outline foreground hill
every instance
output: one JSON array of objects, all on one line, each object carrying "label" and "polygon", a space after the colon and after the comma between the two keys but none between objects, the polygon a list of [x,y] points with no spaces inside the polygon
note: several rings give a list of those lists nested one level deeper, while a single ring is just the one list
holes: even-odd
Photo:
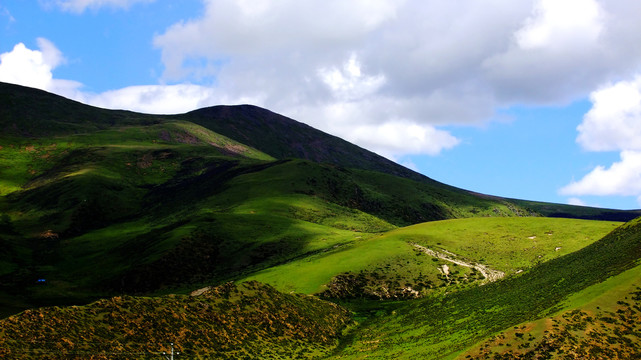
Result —
[{"label": "foreground hill", "polygon": [[[372,301],[366,299],[342,301],[355,315],[339,306],[308,296],[281,293],[270,287],[251,281],[235,286],[231,284],[202,289],[191,294],[153,297],[118,297],[78,307],[53,307],[27,311],[0,321],[0,355],[13,358],[41,356],[51,358],[147,358],[169,350],[169,341],[185,356],[227,358],[381,358],[410,358],[443,359],[456,357],[485,359],[540,358],[561,358],[569,353],[589,359],[605,357],[627,359],[639,356],[639,315],[641,280],[638,263],[641,258],[641,220],[635,220],[616,229],[602,239],[575,251],[568,249],[565,255],[534,265],[525,272],[479,286],[448,288],[447,292],[435,292],[423,299],[389,302]],[[551,236],[556,239],[541,239],[542,253],[560,242],[567,246],[576,246],[577,237],[547,230],[540,237]],[[450,237],[441,234],[436,237],[443,247],[439,250],[467,248],[456,234]],[[530,226],[519,219],[514,236],[536,229],[550,229],[551,222]],[[415,241],[426,234],[421,228],[410,227],[397,234]],[[510,266],[519,266],[508,248],[503,254],[487,262],[495,264],[512,259]],[[468,219],[442,223],[461,235]],[[505,238],[498,248],[503,249],[512,242]],[[497,221],[484,228],[501,227]],[[582,221],[589,226],[594,222]]]},{"label": "foreground hill", "polygon": [[[641,285],[641,274],[639,264],[641,257],[641,219],[636,219],[618,228],[599,241],[567,255],[543,263],[522,274],[482,286],[402,304],[390,308],[387,314],[370,317],[344,345],[341,358],[352,358],[405,359],[418,358],[441,359],[452,358],[462,353],[479,341],[493,337],[497,332],[508,331],[516,326],[557,314],[561,309],[574,309],[568,302],[587,301],[581,297],[590,294],[587,299],[613,292],[602,297],[608,301],[608,308],[616,310],[618,300],[626,303],[620,305],[622,318],[615,320],[605,311],[600,318],[582,319],[586,315],[575,313],[578,322],[588,322],[591,328],[608,327],[612,333],[624,328],[639,340],[638,327],[628,328],[629,321],[625,317],[638,316],[639,300],[635,288]],[[526,346],[539,349],[529,353],[530,358],[563,358],[563,346],[557,346],[551,349],[545,345],[538,347],[536,343],[531,342]],[[623,354],[632,354],[634,359],[641,355],[632,338],[626,337],[615,340],[620,347],[625,347]],[[512,351],[524,343],[503,342]],[[586,358],[605,358],[600,355],[592,354]],[[601,343],[598,348],[607,349],[608,343]],[[610,282],[606,281],[621,274],[625,275]],[[501,358],[510,359],[510,353],[506,352]],[[571,326],[565,330],[585,330]],[[494,358],[488,351],[488,358]],[[609,339],[606,335],[599,339]],[[623,283],[623,289],[618,287]]]},{"label": "foreground hill", "polygon": [[268,286],[253,282],[247,282],[237,286],[230,284],[200,291],[192,295],[170,296],[152,298],[120,297],[103,300],[81,307],[59,308],[44,308],[27,311],[0,321],[0,357],[15,359],[144,359],[161,357],[161,352],[171,352],[170,343],[175,343],[174,350],[180,353],[180,358],[259,358],[263,359],[318,358],[334,348],[340,335],[352,322],[348,311],[334,304],[306,296],[280,293]]},{"label": "foreground hill", "polygon": [[458,359],[500,359],[567,358],[633,359],[641,357],[641,279],[639,275],[641,267],[637,266],[596,285],[587,288],[571,296],[559,306],[563,309],[548,317],[520,324],[474,346],[459,356]]}]

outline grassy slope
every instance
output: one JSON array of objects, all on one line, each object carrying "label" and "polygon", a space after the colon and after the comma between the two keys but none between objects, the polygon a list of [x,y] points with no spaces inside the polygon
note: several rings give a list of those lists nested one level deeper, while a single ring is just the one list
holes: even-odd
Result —
[{"label": "grassy slope", "polygon": [[[410,243],[416,243],[434,250],[452,252],[467,262],[485,264],[491,268],[505,272],[509,275],[528,269],[538,264],[573,252],[598,240],[621,223],[581,220],[529,217],[525,218],[472,218],[430,222],[397,229],[381,234],[367,236],[357,235],[355,241],[297,261],[293,261],[252,274],[247,278],[272,284],[282,291],[294,291],[306,293],[317,293],[327,289],[327,285],[334,276],[345,274],[363,278],[364,285],[379,293],[383,287],[398,295],[408,286],[426,295],[441,287],[451,290],[455,286],[482,279],[479,273],[475,275],[467,268],[434,258],[417,251]],[[442,277],[437,268],[443,265],[451,266],[453,274],[449,280]],[[361,291],[354,296],[358,297],[363,295]],[[292,274],[306,274],[303,276],[292,276]]]},{"label": "grassy slope", "polygon": [[263,359],[316,358],[326,353],[334,347],[343,330],[352,323],[348,311],[328,302],[305,296],[279,293],[269,286],[250,282],[236,286],[228,284],[217,287],[195,296],[184,295],[147,298],[125,296],[102,300],[85,306],[62,308],[44,308],[27,311],[0,321],[0,357],[18,359],[46,358],[51,359],[112,359],[117,358],[138,359],[159,358],[161,351],[169,351],[169,343],[173,342],[183,358],[259,358]]},{"label": "grassy slope", "polygon": [[452,358],[482,339],[510,327],[554,314],[564,307],[563,301],[589,287],[637,266],[641,257],[641,219],[637,219],[618,228],[604,238],[580,250],[538,265],[522,275],[511,277],[505,280],[445,295],[409,302],[399,306],[385,314],[366,321],[338,353],[343,358],[360,358],[366,355],[370,358],[426,358],[437,359]]},{"label": "grassy slope", "polygon": [[[6,315],[24,307],[85,302],[98,297],[121,293],[163,292],[184,284],[183,291],[196,284],[227,281],[272,266],[310,255],[370,234],[421,221],[451,217],[494,214],[509,215],[526,211],[510,205],[475,197],[430,183],[423,183],[379,173],[299,160],[275,160],[270,156],[192,123],[120,112],[95,111],[113,117],[108,128],[90,126],[82,120],[92,108],[72,103],[83,116],[66,121],[52,119],[51,136],[23,137],[34,130],[16,132],[0,139],[0,166],[4,171],[0,181],[1,241],[4,246],[0,258],[0,298]],[[64,100],[38,92],[33,94],[37,108],[45,108]],[[47,279],[45,287],[37,279]]]},{"label": "grassy slope", "polygon": [[256,148],[277,158],[299,158],[324,163],[329,163],[345,168],[354,168],[373,171],[414,180],[427,185],[434,190],[445,193],[448,200],[453,197],[468,203],[483,199],[488,202],[507,204],[512,207],[536,212],[547,216],[622,221],[627,221],[641,215],[641,210],[622,211],[546,203],[502,198],[474,193],[443,184],[401,166],[367,150],[283,116],[255,106],[242,105],[240,106],[216,106],[197,110],[175,117],[194,122],[243,143],[247,143]]},{"label": "grassy slope", "polygon": [[[232,107],[217,115],[209,110],[170,118],[92,108],[32,89],[0,84],[0,172],[0,314],[12,314],[25,307],[86,302],[119,293],[150,293],[186,292],[195,286],[251,277],[267,280],[282,288],[315,293],[336,274],[362,272],[368,282],[416,286],[426,278],[438,286],[435,265],[442,265],[412,250],[407,241],[448,249],[471,260],[483,261],[510,272],[582,247],[611,224],[600,223],[587,231],[589,239],[579,239],[572,232],[580,223],[546,223],[533,217],[503,228],[510,220],[434,224],[388,231],[394,228],[424,221],[459,217],[524,215],[535,209],[556,212],[545,204],[521,202],[473,194],[440,184],[339,140],[255,107]],[[562,298],[600,280],[597,267],[604,263],[614,273],[630,265],[600,251],[596,243],[582,250],[544,263],[513,279],[470,289],[401,305],[396,313],[367,320],[350,342],[344,342],[343,354],[358,357],[362,350],[374,356],[450,356],[490,334],[518,322],[534,319],[554,306]],[[600,210],[566,206],[562,210],[568,217],[602,217]],[[383,307],[392,310],[399,304],[366,302],[352,306],[366,316]],[[636,254],[629,241],[633,228],[613,251],[614,255]],[[500,249],[500,255],[461,239],[472,238]],[[464,269],[455,269],[457,279],[478,280],[478,275]],[[193,120],[227,135],[220,135],[186,120]],[[528,235],[527,246],[512,240]],[[555,283],[551,298],[543,290]],[[300,157],[325,163],[281,158]],[[595,261],[583,265],[580,255]],[[613,215],[629,217],[635,214],[619,212]],[[417,337],[441,340],[424,342]],[[515,256],[528,252],[525,260]],[[535,239],[537,248],[527,248]],[[536,295],[522,299],[524,292]],[[490,235],[501,234],[496,241]]]},{"label": "grassy slope", "polygon": [[[29,356],[42,351],[42,344],[53,342],[62,354],[78,353],[81,358],[88,353],[124,352],[135,358],[135,353],[155,352],[172,340],[184,354],[215,356],[245,356],[262,358],[319,357],[331,350],[340,336],[338,330],[350,321],[330,308],[321,313],[295,310],[298,303],[282,312],[284,302],[291,304],[283,295],[253,283],[240,285],[242,295],[231,296],[230,303],[220,303],[220,294],[229,290],[217,290],[214,298],[175,296],[151,298],[116,298],[81,307],[51,308],[29,311],[4,321],[0,351],[14,351],[27,348]],[[509,326],[525,316],[536,315],[554,305],[564,294],[552,293],[553,299],[545,298],[551,294],[545,290],[551,282],[557,281],[569,267],[579,273],[585,265],[582,261],[571,267],[573,253],[535,267],[514,279],[457,292],[444,297],[440,296],[406,303],[386,303],[394,313],[367,320],[353,331],[351,345],[338,350],[335,355],[359,358],[363,355],[384,358],[408,357],[441,358],[429,352],[445,345],[446,353],[456,349],[448,340],[459,346],[467,344],[491,330]],[[375,235],[376,240],[363,240],[363,244],[382,245],[380,260],[393,258],[384,244],[406,245],[408,240],[463,253],[487,228],[496,238],[493,249],[500,250],[502,262],[513,258],[512,237],[537,235],[543,238],[539,243],[541,254],[547,254],[551,246],[559,245],[579,247],[593,240],[584,236],[589,233],[594,237],[612,227],[611,223],[558,219],[530,218],[500,219],[485,218],[437,222],[397,229],[383,235]],[[609,235],[620,243],[605,245],[598,242],[579,251],[581,261],[596,256],[603,257],[595,268],[603,271],[624,269],[627,264],[611,254],[602,252],[604,246],[617,245],[616,254],[638,252],[637,226]],[[371,259],[372,249],[365,245],[344,260]],[[522,287],[532,281],[528,276],[536,278],[527,291],[538,292],[534,297],[522,297]],[[440,341],[431,347],[423,338],[435,330]],[[523,303],[514,310],[506,299],[515,296]],[[276,316],[259,323],[272,325],[265,327],[255,326],[256,318],[268,317],[267,313]],[[329,315],[331,319],[342,319],[330,328],[325,328]],[[301,317],[282,319],[278,315],[293,312]],[[487,257],[494,252],[484,247],[485,253],[472,252],[477,256]],[[587,282],[607,276],[591,272]],[[205,317],[209,323],[221,324],[211,328],[200,325]],[[544,305],[532,306],[537,294]],[[204,354],[205,349],[222,349],[222,352]],[[580,294],[566,301],[571,304],[582,298]],[[556,261],[562,263],[552,267],[556,272],[544,267]],[[256,315],[253,306],[241,304],[257,304],[261,311]],[[581,236],[577,238],[574,228],[582,228]],[[297,274],[315,274],[307,268]],[[144,332],[138,324],[142,321],[146,324]],[[300,332],[280,333],[300,328]],[[524,314],[533,306],[536,312]],[[237,302],[241,307],[237,313],[234,306]],[[325,334],[325,338],[318,338],[313,334]],[[557,311],[570,305],[556,306]],[[570,295],[577,287],[564,292]],[[297,262],[303,265],[311,258]],[[409,257],[417,256],[409,249]],[[268,298],[269,304],[259,305]],[[398,259],[408,259],[407,253]],[[380,310],[381,302],[374,306]],[[469,329],[473,325],[481,328]],[[335,258],[329,263],[337,263]]]},{"label": "grassy slope", "polygon": [[[162,253],[189,233],[190,228],[179,229],[187,223],[179,218],[185,206],[168,210],[163,207],[163,201],[150,195],[150,190],[169,182],[197,177],[201,172],[214,171],[220,167],[240,173],[273,161],[271,157],[193,124],[181,122],[165,122],[146,126],[127,126],[94,132],[34,139],[7,136],[1,139],[0,166],[10,170],[0,181],[2,195],[0,206],[3,216],[0,238],[4,246],[0,258],[0,286],[5,293],[39,299],[51,304],[95,297],[87,282],[97,283],[120,273],[133,264],[127,260],[140,260],[140,256],[153,256],[154,249]],[[139,254],[135,243],[126,245],[131,240],[149,240],[153,235],[158,241],[149,253]],[[34,285],[39,277],[52,280],[46,287]],[[88,277],[97,273],[101,275],[92,280]],[[83,269],[93,269],[86,274]]]},{"label": "grassy slope", "polygon": [[457,359],[524,359],[547,356],[576,358],[587,357],[591,358],[628,359],[638,357],[641,352],[641,266],[637,266],[604,281],[573,294],[560,305],[561,309],[556,314],[536,321],[519,324],[490,338],[474,346],[460,355]]}]

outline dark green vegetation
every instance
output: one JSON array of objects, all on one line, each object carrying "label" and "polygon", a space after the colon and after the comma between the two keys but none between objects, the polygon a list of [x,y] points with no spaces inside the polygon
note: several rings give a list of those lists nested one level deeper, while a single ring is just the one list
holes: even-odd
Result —
[{"label": "dark green vegetation", "polygon": [[[3,352],[19,345],[38,352],[38,344],[24,342],[39,331],[49,337],[39,340],[73,352],[150,352],[173,340],[182,351],[217,357],[318,357],[333,351],[336,357],[421,358],[449,358],[507,328],[553,314],[565,299],[631,267],[639,258],[638,224],[632,223],[599,241],[620,223],[546,218],[541,216],[627,221],[641,213],[529,202],[482,195],[444,185],[349,143],[272,112],[249,105],[212,107],[180,115],[162,116],[98,109],[33,89],[0,83],[0,318],[43,305],[5,320],[13,330],[0,336]],[[349,322],[342,309],[308,297],[283,295],[291,291],[319,295],[348,307],[360,323],[341,337],[341,332]],[[187,297],[193,289],[255,279],[275,288],[254,284],[218,287],[214,296]],[[197,309],[204,302],[225,322],[232,313],[239,321],[211,330],[201,316],[215,316]],[[242,322],[255,316],[273,325],[258,329]],[[93,340],[77,340],[78,332],[91,334]],[[136,336],[150,339],[145,348]],[[283,319],[288,312],[296,314],[296,319]],[[197,330],[214,332],[198,337]],[[108,318],[111,329],[100,326]],[[245,315],[247,309],[263,315]],[[93,349],[85,344],[102,344]]]},{"label": "dark green vegetation", "polygon": [[[456,217],[527,214],[531,211],[502,200],[489,199],[440,184],[418,174],[410,173],[416,180],[390,175],[403,169],[383,158],[294,121],[254,107],[225,107],[175,116],[157,116],[92,108],[37,90],[6,84],[0,85],[0,172],[1,249],[0,258],[0,302],[3,315],[34,306],[74,304],[123,293],[142,294],[190,289],[199,284],[220,283],[244,277],[260,270],[352,242],[356,238],[419,222]],[[312,137],[333,150],[323,155],[321,164],[310,147],[302,153],[282,153],[291,144],[313,144]],[[288,129],[289,133],[257,135],[261,125],[253,122],[261,111],[273,129]],[[227,126],[236,140],[193,123],[197,121],[219,130]],[[256,150],[250,139],[272,154]],[[282,158],[293,154],[305,159]],[[223,111],[222,117],[215,117],[216,109]],[[371,169],[392,169],[383,173]]]},{"label": "dark green vegetation", "polygon": [[27,311],[0,321],[0,357],[15,359],[47,358],[52,359],[158,359],[162,351],[169,352],[170,345],[165,340],[171,338],[175,343],[175,351],[180,352],[182,358],[229,358],[234,359],[248,357],[265,359],[318,358],[334,347],[342,331],[352,323],[349,312],[332,303],[322,301],[310,296],[282,294],[270,287],[256,282],[246,282],[240,285],[225,284],[194,296],[178,295],[150,298],[124,296],[98,301],[82,307],[44,308]]},{"label": "dark green vegetation", "polygon": [[523,359],[559,357],[564,358],[584,358],[629,359],[639,358],[641,351],[641,291],[639,275],[641,268],[637,266],[604,282],[572,296],[572,298],[583,300],[581,305],[572,304],[558,315],[513,327],[474,347],[458,358],[477,359]]}]

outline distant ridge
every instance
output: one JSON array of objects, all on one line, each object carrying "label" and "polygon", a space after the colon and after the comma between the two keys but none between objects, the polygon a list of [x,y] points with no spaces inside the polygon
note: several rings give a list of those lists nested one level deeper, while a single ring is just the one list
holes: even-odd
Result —
[{"label": "distant ridge", "polygon": [[123,110],[108,110],[88,105],[37,89],[0,82],[0,130],[4,136],[35,138],[91,132],[125,126],[146,126],[173,121],[190,121],[281,160],[295,158],[333,165],[341,168],[373,171],[416,181],[429,185],[434,193],[441,198],[447,198],[455,194],[466,202],[472,199],[517,205],[544,216],[625,221],[641,216],[641,210],[627,210],[605,209],[506,198],[473,192],[442,183],[400,165],[379,155],[293,119],[253,105],[221,105],[204,108],[177,115],[152,115]]},{"label": "distant ridge", "polygon": [[197,110],[175,117],[188,120],[241,142],[251,144],[255,148],[279,159],[290,158],[296,158],[305,159],[320,163],[328,163],[343,167],[375,171],[419,181],[435,181],[428,177],[406,168],[386,158],[348,142],[338,137],[325,133],[310,126],[266,109],[251,105],[240,105],[232,106],[220,105]]},{"label": "distant ridge", "polygon": [[158,117],[129,111],[104,109],[91,106],[54,94],[38,89],[0,82],[0,131],[5,135],[24,137],[39,137],[92,131],[106,129],[115,126],[143,124],[148,124],[159,121]]}]

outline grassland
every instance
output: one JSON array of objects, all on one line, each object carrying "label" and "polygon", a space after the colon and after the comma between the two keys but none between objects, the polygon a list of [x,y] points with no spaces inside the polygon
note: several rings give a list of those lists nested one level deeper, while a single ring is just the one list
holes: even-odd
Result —
[{"label": "grassland", "polygon": [[[354,234],[352,241],[306,258],[270,268],[253,274],[247,278],[271,284],[281,290],[308,293],[319,293],[327,289],[332,279],[337,276],[351,276],[355,285],[343,284],[345,294],[364,296],[363,291],[357,292],[352,287],[367,287],[370,293],[380,293],[385,287],[390,295],[382,298],[395,298],[402,295],[404,289],[410,288],[420,293],[411,296],[424,296],[440,288],[450,288],[482,280],[482,276],[466,268],[420,253],[413,244],[419,244],[436,250],[454,253],[467,262],[483,264],[511,275],[520,272],[525,271],[538,264],[573,252],[598,240],[617,227],[621,223],[565,219],[527,217],[523,218],[474,218],[437,221],[400,228],[384,233],[372,235]],[[445,277],[439,270],[444,264],[453,268],[451,277]],[[292,274],[306,274],[303,276],[292,276]],[[339,291],[333,296],[341,296]]]},{"label": "grassland", "polygon": [[523,323],[547,317],[563,309],[567,300],[577,293],[637,266],[641,257],[641,220],[635,220],[616,229],[602,239],[574,252],[538,265],[520,275],[509,277],[504,280],[447,294],[442,294],[397,305],[366,320],[355,334],[342,346],[341,358],[415,358],[446,359],[455,357],[476,343],[504,330]]},{"label": "grassland", "polygon": [[162,294],[174,291],[186,292],[193,287],[243,278],[253,273],[332,250],[407,224],[447,217],[497,214],[514,215],[524,211],[510,205],[472,197],[430,184],[365,170],[349,169],[297,159],[280,160],[195,124],[171,119],[152,121],[147,124],[134,124],[35,138],[13,135],[0,138],[0,166],[4,176],[0,179],[3,251],[0,255],[0,297],[4,304],[0,314],[10,314],[20,309],[37,306],[85,303],[98,298],[120,294]]},{"label": "grassland", "polygon": [[[630,220],[640,212],[597,209],[506,199],[472,193],[437,182],[348,143],[271,112],[251,106],[215,107],[177,116],[158,116],[97,109],[32,89],[0,83],[0,318],[6,317],[0,339],[0,351],[42,351],[41,343],[74,354],[120,352],[147,354],[173,340],[182,351],[211,357],[394,358],[448,359],[460,356],[510,355],[515,347],[490,343],[503,335],[526,353],[553,342],[564,352],[569,347],[559,339],[584,339],[589,335],[556,336],[590,316],[615,320],[603,331],[606,337],[626,329],[636,304],[635,275],[641,253],[639,220],[627,223],[542,217]],[[223,284],[212,296],[187,296],[191,291]],[[101,347],[86,347],[80,333],[90,334]],[[550,322],[557,324],[554,338],[540,330]],[[212,330],[204,319],[213,316],[224,324]],[[314,298],[329,299],[352,311],[350,319],[341,308]],[[148,347],[140,346],[142,335],[154,339]],[[262,327],[250,327],[250,319],[259,319]],[[485,278],[488,270],[505,277]],[[286,312],[298,313],[299,318],[286,319]],[[292,291],[316,296],[283,294]],[[527,336],[522,330],[534,328]]]},{"label": "grassland", "polygon": [[490,338],[474,346],[460,355],[456,359],[523,359],[539,357],[630,359],[637,357],[641,352],[641,267],[637,266],[599,283],[586,288],[572,295],[559,305],[559,310],[551,316],[536,321],[519,324]]}]

